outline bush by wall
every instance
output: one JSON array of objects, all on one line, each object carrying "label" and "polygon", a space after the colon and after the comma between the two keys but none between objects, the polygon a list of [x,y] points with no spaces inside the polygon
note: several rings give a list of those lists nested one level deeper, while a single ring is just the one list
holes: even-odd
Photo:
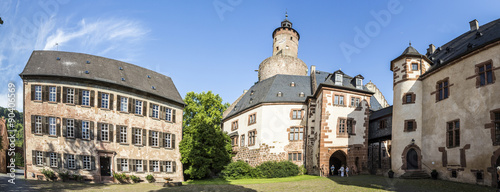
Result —
[{"label": "bush by wall", "polygon": [[53,181],[57,180],[57,176],[56,175],[53,171],[44,169],[42,169],[41,172],[45,177],[47,181],[51,180]]},{"label": "bush by wall", "polygon": [[259,178],[260,174],[258,169],[254,168],[247,163],[243,161],[235,161],[237,162],[232,162],[227,165],[222,172],[222,176],[225,178],[230,179],[234,179],[253,178]]},{"label": "bush by wall", "polygon": [[274,161],[267,161],[256,167],[264,178],[276,178],[294,176],[298,175],[300,171],[298,166],[295,164],[289,161],[282,161],[278,162]]}]

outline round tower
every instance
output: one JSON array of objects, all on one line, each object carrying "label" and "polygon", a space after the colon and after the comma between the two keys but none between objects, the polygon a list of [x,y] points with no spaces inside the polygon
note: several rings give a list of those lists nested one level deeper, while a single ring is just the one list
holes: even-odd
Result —
[{"label": "round tower", "polygon": [[259,66],[259,81],[261,81],[277,74],[298,75],[307,75],[307,65],[301,60],[297,58],[298,52],[298,45],[300,37],[299,33],[294,29],[292,27],[292,22],[288,21],[288,17],[286,14],[286,18],[281,22],[281,26],[275,29],[272,34],[273,40],[273,52],[272,56],[264,60]]}]

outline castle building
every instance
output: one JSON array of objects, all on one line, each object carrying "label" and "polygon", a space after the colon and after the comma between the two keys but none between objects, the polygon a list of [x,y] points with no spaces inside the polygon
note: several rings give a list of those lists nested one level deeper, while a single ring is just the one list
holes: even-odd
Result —
[{"label": "castle building", "polygon": [[56,51],[34,51],[20,76],[23,80],[25,131],[24,135],[25,175],[26,179],[43,179],[42,169],[84,176],[85,180],[97,182],[112,182],[112,173],[124,173],[137,176],[144,180],[147,175],[151,174],[158,180],[168,177],[176,181],[183,181],[182,167],[178,146],[182,136],[182,118],[184,103],[170,77],[127,63],[111,59],[86,54]]},{"label": "castle building", "polygon": [[363,84],[364,77],[360,75],[352,77],[339,70],[331,73],[316,70],[315,66],[311,66],[310,74],[307,74],[307,65],[298,58],[298,43],[300,39],[299,33],[292,27],[292,23],[286,18],[272,34],[273,42],[273,54],[259,65],[259,81],[241,95],[223,114],[222,130],[229,134],[235,155],[232,160],[240,160],[248,162],[251,166],[256,166],[266,161],[273,160],[277,161],[288,160],[305,167],[310,174],[328,176],[331,164],[339,167],[343,165],[360,171],[367,171],[368,125],[369,108],[378,109],[389,106],[383,96],[373,83]]},{"label": "castle building", "polygon": [[470,30],[438,48],[431,44],[425,55],[420,54],[417,50],[410,45],[401,55],[390,62],[390,68],[394,75],[394,94],[392,122],[391,161],[392,168],[396,176],[410,176],[422,172],[429,173],[433,170],[437,170],[440,179],[476,184],[497,186],[496,166],[500,166],[500,104],[499,100],[500,84],[495,82],[500,68],[500,20],[496,20],[479,27],[477,19],[470,23]]}]

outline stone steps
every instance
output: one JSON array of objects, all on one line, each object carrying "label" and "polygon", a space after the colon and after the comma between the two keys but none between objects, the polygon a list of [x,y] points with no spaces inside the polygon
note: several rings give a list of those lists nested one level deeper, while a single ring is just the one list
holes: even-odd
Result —
[{"label": "stone steps", "polygon": [[401,174],[400,178],[407,179],[426,179],[431,178],[429,174],[428,174],[424,171],[409,171],[405,172],[402,176]]}]

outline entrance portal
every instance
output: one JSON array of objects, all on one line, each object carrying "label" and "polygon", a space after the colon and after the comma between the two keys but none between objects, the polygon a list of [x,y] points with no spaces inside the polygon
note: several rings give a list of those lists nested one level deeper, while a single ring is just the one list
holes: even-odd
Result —
[{"label": "entrance portal", "polygon": [[406,156],[407,166],[407,170],[415,170],[419,168],[418,163],[418,155],[416,151],[413,148],[408,151]]},{"label": "entrance portal", "polygon": [[101,155],[100,160],[100,168],[101,176],[111,176],[110,161],[110,157],[102,157]]},{"label": "entrance portal", "polygon": [[[338,175],[339,171],[338,171],[342,165],[347,166],[346,163],[346,156],[344,152],[340,150],[338,150],[332,154],[329,161],[329,165],[328,169],[330,173],[330,175]],[[333,164],[335,168],[334,173],[331,173],[331,167]]]}]

